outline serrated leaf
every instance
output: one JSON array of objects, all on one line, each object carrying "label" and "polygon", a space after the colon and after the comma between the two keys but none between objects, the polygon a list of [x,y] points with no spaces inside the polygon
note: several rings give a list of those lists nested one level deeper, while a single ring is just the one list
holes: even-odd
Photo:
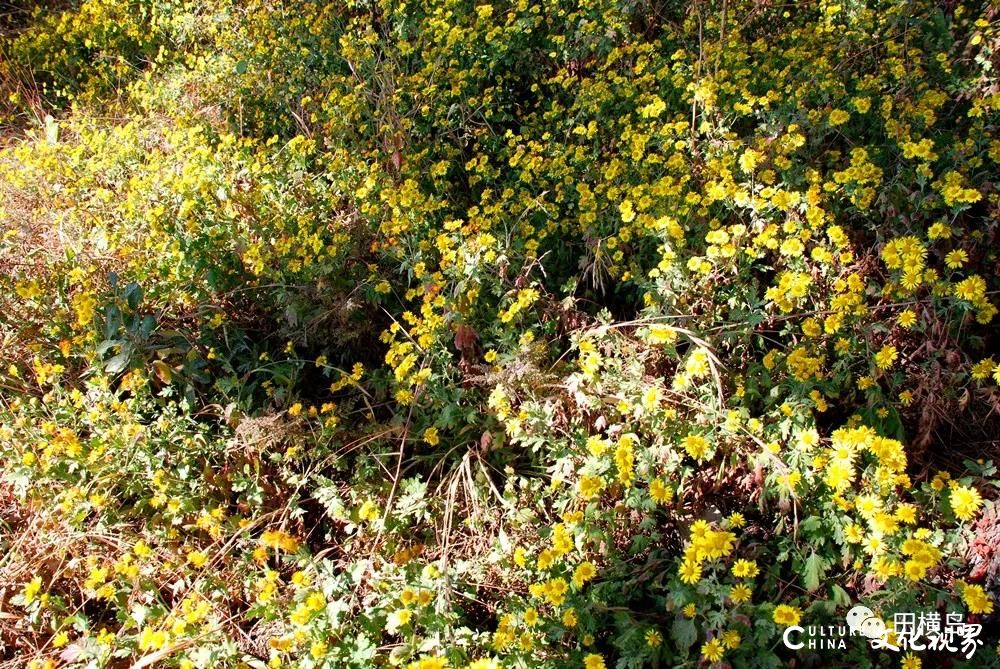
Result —
[{"label": "serrated leaf", "polygon": [[825,561],[814,551],[805,562],[803,573],[803,584],[807,591],[814,592],[819,588],[820,582],[825,572]]},{"label": "serrated leaf", "polygon": [[800,530],[806,533],[814,533],[822,526],[822,522],[820,518],[816,516],[809,516],[801,522],[799,526]]},{"label": "serrated leaf", "polygon": [[351,657],[352,661],[361,664],[365,664],[374,657],[377,650],[367,635],[360,635],[356,641],[356,645]]},{"label": "serrated leaf", "polygon": [[850,595],[841,587],[839,585],[833,584],[830,589],[832,601],[839,607],[849,607],[852,602]]}]

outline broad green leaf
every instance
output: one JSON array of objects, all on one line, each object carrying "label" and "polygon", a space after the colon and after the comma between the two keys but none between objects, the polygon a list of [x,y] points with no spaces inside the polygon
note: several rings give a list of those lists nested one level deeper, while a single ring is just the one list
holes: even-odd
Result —
[{"label": "broad green leaf", "polygon": [[671,628],[671,636],[678,646],[680,650],[685,651],[693,645],[697,639],[697,630],[693,621],[682,618],[677,618],[674,622]]},{"label": "broad green leaf", "polygon": [[812,552],[810,556],[806,560],[803,572],[803,583],[808,592],[814,592],[819,588],[820,582],[825,573],[825,562],[816,552]]}]

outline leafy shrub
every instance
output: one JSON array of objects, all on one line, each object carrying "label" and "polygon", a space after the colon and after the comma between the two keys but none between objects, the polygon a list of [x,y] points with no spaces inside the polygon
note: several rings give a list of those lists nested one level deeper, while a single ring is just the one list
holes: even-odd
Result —
[{"label": "leafy shrub", "polygon": [[[37,13],[3,40],[5,87],[36,77],[47,121],[8,134],[0,154],[2,348],[0,446],[6,496],[18,510],[0,537],[10,557],[0,568],[17,622],[0,629],[11,656],[32,666],[110,666],[120,661],[183,666],[631,667],[696,665],[774,667],[798,660],[779,638],[787,624],[837,624],[856,602],[880,612],[960,612],[990,629],[998,580],[988,539],[995,530],[997,402],[997,121],[995,9],[988,3],[635,3],[282,3],[85,3]],[[887,658],[853,639],[847,652],[809,659],[837,666],[885,666]],[[986,635],[967,667],[996,661],[995,636]]]}]

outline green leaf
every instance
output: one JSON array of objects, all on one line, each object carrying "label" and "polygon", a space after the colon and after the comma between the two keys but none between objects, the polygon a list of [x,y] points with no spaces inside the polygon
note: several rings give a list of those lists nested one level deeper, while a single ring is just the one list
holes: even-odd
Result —
[{"label": "green leaf", "polygon": [[131,350],[126,350],[114,356],[105,363],[105,371],[110,374],[117,374],[122,372],[128,366]]},{"label": "green leaf", "polygon": [[839,585],[833,584],[830,589],[832,601],[839,607],[848,607],[852,604],[852,600],[849,594],[841,587]]},{"label": "green leaf", "polygon": [[671,628],[671,636],[680,650],[685,651],[693,645],[697,639],[697,630],[693,621],[682,618],[678,618],[674,622]]},{"label": "green leaf", "polygon": [[816,533],[822,527],[822,522],[820,518],[816,516],[809,516],[800,523],[799,528],[802,532],[811,535]]},{"label": "green leaf", "polygon": [[818,589],[826,568],[825,561],[814,551],[806,560],[803,573],[803,583],[808,592],[813,592]]},{"label": "green leaf", "polygon": [[377,650],[367,635],[360,635],[357,640],[355,648],[351,655],[352,662],[360,664],[365,664],[375,656]]},{"label": "green leaf", "polygon": [[105,331],[105,339],[111,339],[117,333],[122,321],[120,309],[113,305],[109,305],[106,310]]},{"label": "green leaf", "polygon": [[124,344],[124,340],[118,339],[106,339],[99,344],[96,348],[95,351],[98,356],[102,356],[108,352],[112,348],[116,346],[120,346]]},{"label": "green leaf", "polygon": [[142,288],[137,282],[130,282],[125,288],[124,293],[129,309],[134,311],[138,306],[142,298]]},{"label": "green leaf", "polygon": [[151,315],[145,315],[142,320],[139,331],[140,337],[147,340],[156,326],[156,319]]}]

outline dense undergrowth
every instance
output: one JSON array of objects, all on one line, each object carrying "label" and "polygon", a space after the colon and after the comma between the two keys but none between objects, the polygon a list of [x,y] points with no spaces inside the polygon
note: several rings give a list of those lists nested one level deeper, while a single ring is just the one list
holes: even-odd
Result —
[{"label": "dense undergrowth", "polygon": [[[15,3],[0,24],[0,354],[0,647],[8,667],[565,667],[990,666],[997,661],[998,530],[996,456],[1000,454],[999,254],[998,7],[988,2],[854,1],[779,4],[738,0],[597,0],[539,3],[91,0],[49,4]],[[874,651],[855,638],[845,652],[789,651],[780,639],[787,624],[838,624],[856,602],[879,612],[953,612],[985,627],[975,654]]]}]

